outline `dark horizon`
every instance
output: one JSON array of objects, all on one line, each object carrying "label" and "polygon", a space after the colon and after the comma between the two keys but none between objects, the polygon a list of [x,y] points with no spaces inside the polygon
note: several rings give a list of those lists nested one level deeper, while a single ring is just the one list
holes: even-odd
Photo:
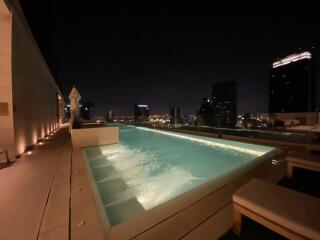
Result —
[{"label": "dark horizon", "polygon": [[268,79],[272,61],[292,53],[319,45],[320,34],[317,30],[317,8],[311,7],[270,5],[257,7],[255,12],[245,6],[223,7],[207,10],[189,10],[183,15],[164,9],[153,10],[147,15],[134,9],[117,11],[112,8],[107,10],[102,6],[90,4],[71,6],[67,6],[61,1],[50,1],[39,3],[33,0],[24,0],[22,4],[31,27],[47,62],[66,98],[72,86],[76,85],[84,101],[94,101],[97,113],[104,116],[109,109],[119,115],[132,115],[134,103],[149,104],[151,114],[169,113],[169,106],[175,105],[180,107],[182,113],[194,113],[199,109],[202,98],[211,96],[212,86],[215,82],[232,80],[238,82],[238,112],[266,112],[268,108]]}]

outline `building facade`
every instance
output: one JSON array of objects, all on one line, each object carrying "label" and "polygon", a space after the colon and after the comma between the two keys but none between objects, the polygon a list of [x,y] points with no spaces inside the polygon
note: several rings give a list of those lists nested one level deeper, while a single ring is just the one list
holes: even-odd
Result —
[{"label": "building facade", "polygon": [[237,86],[236,82],[232,81],[224,81],[213,84],[212,96],[212,100],[214,108],[215,115],[214,116],[214,126],[219,127],[235,127],[237,120],[237,104],[238,106],[237,97]]},{"label": "building facade", "polygon": [[150,114],[149,110],[149,106],[144,104],[135,104],[134,107],[134,114],[135,122],[145,122],[149,120],[149,114]]},{"label": "building facade", "polygon": [[201,102],[201,105],[199,110],[197,114],[197,125],[208,126],[214,126],[215,124],[214,120],[215,116],[215,110],[214,106],[212,102],[209,98],[203,98]]},{"label": "building facade", "polygon": [[87,120],[92,120],[94,118],[93,111],[92,111],[95,106],[96,105],[92,102],[82,102],[80,109],[80,114],[82,119]]},{"label": "building facade", "polygon": [[273,63],[270,73],[269,88],[269,113],[291,113],[312,112],[316,112],[316,78],[315,63],[312,52],[307,51],[299,53],[292,54]]},{"label": "building facade", "polygon": [[176,106],[172,106],[174,107],[170,107],[169,111],[170,115],[170,123],[173,124],[181,124],[183,121],[180,111],[180,108]]},{"label": "building facade", "polygon": [[113,114],[112,110],[109,110],[106,115],[106,122],[113,122]]}]

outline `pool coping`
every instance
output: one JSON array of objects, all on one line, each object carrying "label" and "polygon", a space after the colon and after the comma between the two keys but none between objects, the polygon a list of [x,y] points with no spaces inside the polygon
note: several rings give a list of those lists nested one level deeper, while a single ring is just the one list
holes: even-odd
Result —
[{"label": "pool coping", "polygon": [[[93,238],[88,232],[100,230],[100,234],[96,233],[95,239],[137,239],[175,216],[179,215],[183,215],[182,212],[197,203],[223,189],[229,187],[238,179],[253,171],[266,163],[269,167],[274,168],[269,157],[267,160],[265,154],[261,160],[252,162],[249,171],[247,164],[245,169],[238,169],[229,173],[217,178],[211,180],[160,205],[122,223],[111,227],[108,223],[107,217],[101,214],[103,205],[95,199],[100,199],[92,181],[90,174],[86,165],[85,158],[80,147],[73,150],[72,158],[73,160],[71,188],[71,239],[86,239],[81,236],[89,236]],[[76,212],[81,210],[85,206],[96,214],[91,213],[77,215]],[[85,224],[80,224],[85,220]]]}]

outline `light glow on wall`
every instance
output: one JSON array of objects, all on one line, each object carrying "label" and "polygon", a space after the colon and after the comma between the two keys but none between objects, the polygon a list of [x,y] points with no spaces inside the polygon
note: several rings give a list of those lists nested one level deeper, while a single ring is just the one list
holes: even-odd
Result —
[{"label": "light glow on wall", "polygon": [[293,54],[288,56],[273,63],[273,68],[276,68],[281,66],[286,65],[290,63],[305,59],[311,59],[311,53],[307,51],[306,51],[299,54]]}]

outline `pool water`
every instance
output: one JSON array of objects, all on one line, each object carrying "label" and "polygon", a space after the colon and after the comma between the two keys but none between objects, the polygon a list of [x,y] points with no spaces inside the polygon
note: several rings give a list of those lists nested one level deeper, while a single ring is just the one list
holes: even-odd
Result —
[{"label": "pool water", "polygon": [[121,126],[120,131],[120,140],[119,144],[90,147],[83,150],[88,165],[90,169],[100,197],[109,221],[112,226],[118,224],[159,205],[214,178],[218,177],[253,161],[259,157],[274,150],[274,148],[225,140],[183,134],[131,126]]}]

